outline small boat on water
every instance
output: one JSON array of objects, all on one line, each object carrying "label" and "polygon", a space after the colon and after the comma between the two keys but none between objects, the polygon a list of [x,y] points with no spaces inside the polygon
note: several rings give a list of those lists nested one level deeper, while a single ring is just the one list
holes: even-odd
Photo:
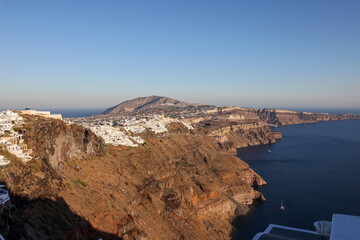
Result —
[{"label": "small boat on water", "polygon": [[280,211],[284,211],[285,209],[284,204],[283,206],[283,201],[281,201]]},{"label": "small boat on water", "polygon": [[267,153],[272,153],[270,149],[266,150],[269,152]]}]

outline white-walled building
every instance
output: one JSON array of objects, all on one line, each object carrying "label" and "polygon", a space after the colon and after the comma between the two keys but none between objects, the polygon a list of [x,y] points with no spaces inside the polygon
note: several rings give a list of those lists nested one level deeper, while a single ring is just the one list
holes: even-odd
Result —
[{"label": "white-walled building", "polygon": [[[13,127],[17,124],[24,124],[23,118],[17,113],[9,110],[5,111],[0,111],[0,144],[8,151],[12,154],[19,158],[23,161],[26,162],[32,159],[29,153],[31,153],[31,149],[27,151],[27,147],[22,138],[22,135],[14,131]],[[0,166],[5,166],[10,163],[10,161],[0,157]],[[3,136],[6,132],[8,136]]]},{"label": "white-walled building", "polygon": [[9,164],[11,162],[4,157],[5,156],[0,155],[0,166],[5,166]]}]

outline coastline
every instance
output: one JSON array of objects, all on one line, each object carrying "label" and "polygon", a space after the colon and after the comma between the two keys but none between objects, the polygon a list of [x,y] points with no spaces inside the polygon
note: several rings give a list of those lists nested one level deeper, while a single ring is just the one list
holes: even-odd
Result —
[{"label": "coastline", "polygon": [[[269,183],[260,189],[268,201],[264,203],[256,203],[250,207],[250,213],[244,216],[240,216],[232,222],[233,226],[232,239],[251,239],[257,232],[261,232],[270,224],[277,224],[312,229],[312,223],[318,220],[330,220],[333,212],[359,215],[358,209],[354,207],[354,203],[360,200],[351,198],[353,191],[352,187],[347,185],[348,181],[358,184],[359,180],[356,179],[356,168],[360,167],[358,161],[354,158],[358,153],[357,145],[360,141],[354,130],[359,129],[360,121],[355,120],[347,121],[330,121],[311,124],[287,125],[279,128],[283,135],[283,140],[270,147],[272,154],[266,153],[267,147],[259,146],[241,150],[238,155]],[[279,212],[280,200],[284,200],[286,208],[285,212]],[[307,202],[310,196],[317,201]],[[347,203],[339,206],[338,202]]]},{"label": "coastline", "polygon": [[[115,164],[121,158],[123,169],[111,177],[111,181],[117,181],[124,191],[132,192],[132,203],[124,204],[124,208],[131,207],[135,221],[132,228],[139,235],[155,236],[157,231],[149,220],[139,221],[143,213],[160,215],[158,220],[163,228],[167,229],[162,238],[169,240],[174,232],[169,229],[176,229],[187,238],[212,238],[227,239],[231,232],[231,224],[238,215],[246,215],[254,201],[265,201],[265,197],[257,187],[267,184],[242,158],[233,156],[237,150],[252,146],[265,146],[269,148],[282,137],[280,132],[275,132],[253,112],[236,108],[226,109],[216,112],[191,119],[194,128],[189,128],[179,122],[166,124],[169,133],[157,134],[149,130],[138,135],[147,142],[136,147],[120,147],[109,145],[104,146],[95,134],[78,125],[72,125],[62,122],[39,117],[23,116],[27,121],[24,139],[34,151],[35,160],[47,165],[47,172],[53,172],[46,177],[52,180],[49,186],[29,184],[39,181],[36,176],[44,174],[27,168],[20,168],[19,176],[31,173],[34,177],[22,181],[21,185],[27,186],[32,185],[32,190],[20,187],[13,172],[7,172],[5,180],[13,195],[26,194],[33,199],[50,197],[54,194],[60,196],[73,207],[76,214],[80,214],[85,206],[78,201],[95,201],[86,189],[93,191],[95,186],[125,202],[129,199],[122,194],[114,196],[112,187],[99,183],[91,178],[82,177],[80,172],[90,176],[95,174],[91,168],[86,168],[90,164],[97,168],[101,166],[103,174],[109,176],[114,173],[103,165],[103,161]],[[116,235],[114,228],[98,223],[107,219],[100,215],[93,219],[93,211],[81,214],[92,228]],[[178,229],[176,225],[180,223],[184,218],[199,228],[199,236],[191,236],[191,227]],[[86,187],[84,189],[76,187],[77,191],[85,196],[73,199],[72,190],[74,181]],[[294,113],[282,113],[281,120],[289,123]],[[122,180],[116,180],[116,176],[127,176],[127,184],[132,178],[133,184],[128,186]],[[97,178],[104,182],[109,181],[95,173]],[[140,201],[146,209],[137,208]],[[122,216],[130,213],[114,211]],[[97,206],[94,210],[99,211],[105,206]],[[36,192],[37,187],[48,190]],[[73,161],[79,168],[72,169]],[[164,216],[172,222],[163,221]],[[118,224],[120,220],[116,219],[113,224]],[[57,181],[66,185],[56,185]],[[338,120],[333,117],[325,120]],[[112,117],[108,121],[113,122]],[[311,123],[306,121],[301,123]],[[145,185],[141,184],[145,180]]]}]

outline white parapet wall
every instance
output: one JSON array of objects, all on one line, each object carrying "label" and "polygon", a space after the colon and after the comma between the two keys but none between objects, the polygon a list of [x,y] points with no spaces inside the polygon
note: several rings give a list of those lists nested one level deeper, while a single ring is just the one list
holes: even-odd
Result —
[{"label": "white parapet wall", "polygon": [[34,115],[41,116],[47,118],[59,119],[62,120],[62,115],[60,114],[51,114],[51,112],[49,111],[45,111],[29,110],[24,110],[20,112],[23,114]]}]

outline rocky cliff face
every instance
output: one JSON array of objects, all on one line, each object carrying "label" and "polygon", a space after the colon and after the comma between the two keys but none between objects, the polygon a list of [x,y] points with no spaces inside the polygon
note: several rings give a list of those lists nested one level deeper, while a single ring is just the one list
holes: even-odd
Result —
[{"label": "rocky cliff face", "polygon": [[[213,130],[208,132],[208,135],[218,142],[219,146],[231,152],[236,153],[236,149],[244,147],[259,145],[273,144],[282,137],[280,132],[274,132],[268,127],[263,123],[259,122],[247,123],[234,123],[234,122],[222,126],[218,126]],[[224,124],[224,122],[221,123]]]},{"label": "rocky cliff face", "polygon": [[281,110],[267,109],[257,109],[251,111],[256,113],[262,121],[281,126],[284,125],[298,124],[307,123],[315,123],[321,121],[334,121],[339,120],[356,119],[360,119],[360,114],[339,114],[319,113],[315,113],[301,112]]},{"label": "rocky cliff face", "polygon": [[254,113],[249,113],[237,108],[233,108],[224,113],[222,110],[203,116],[186,119],[189,123],[195,126],[195,128],[200,129],[205,134],[209,136],[217,142],[220,147],[232,153],[236,153],[236,149],[239,148],[258,145],[272,144],[282,138],[281,133],[272,131],[268,126],[266,122],[261,121],[258,115]]},{"label": "rocky cliff face", "polygon": [[33,156],[34,160],[27,164],[24,164],[9,153],[6,153],[11,160],[11,167],[5,169],[3,173],[6,175],[7,186],[11,189],[14,194],[25,194],[30,200],[45,195],[49,196],[54,195],[64,186],[62,177],[56,170],[61,167],[66,163],[74,159],[81,159],[87,156],[100,156],[104,154],[105,146],[101,139],[97,138],[93,133],[83,128],[76,126],[68,126],[63,122],[59,120],[51,120],[39,117],[29,116],[24,115],[24,118],[27,122],[24,137],[25,142],[34,150]]},{"label": "rocky cliff face", "polygon": [[24,136],[24,139],[33,149],[37,153],[39,158],[44,160],[55,170],[60,167],[66,162],[76,159],[83,158],[86,156],[103,156],[105,149],[105,145],[101,139],[97,137],[94,133],[86,129],[76,125],[66,125],[62,120],[50,120],[34,116],[24,116],[27,121],[26,130],[27,130]]},{"label": "rocky cliff face", "polygon": [[282,138],[281,133],[272,131],[266,124],[274,124],[279,126],[295,124],[310,123],[315,123],[321,121],[331,121],[353,119],[360,119],[360,114],[337,114],[300,112],[283,110],[267,109],[254,109],[235,107],[220,107],[215,110],[209,111],[208,114],[187,119],[188,122],[204,130],[207,135],[212,137],[221,147],[229,151],[234,152],[238,148],[256,145],[271,144]]},{"label": "rocky cliff face", "polygon": [[[248,165],[234,156],[223,151],[213,139],[201,130],[189,130],[179,123],[168,124],[169,133],[162,135],[156,135],[152,132],[146,132],[140,136],[145,139],[146,143],[137,148],[128,148],[107,146],[91,132],[79,126],[65,125],[62,121],[30,117],[26,117],[26,141],[35,152],[33,160],[25,165],[13,158],[9,168],[2,169],[1,179],[8,185],[15,199],[18,195],[29,200],[21,200],[16,204],[26,217],[21,221],[25,234],[35,239],[46,239],[50,236],[55,239],[93,239],[106,236],[106,239],[228,239],[231,228],[229,220],[236,214],[245,214],[248,206],[256,199],[265,200],[253,187],[265,184],[264,180],[250,169]],[[72,209],[70,213],[65,213],[64,208]],[[19,239],[14,237],[8,233],[8,239]]]},{"label": "rocky cliff face", "polygon": [[69,126],[59,120],[52,120],[39,117],[23,115],[26,125],[24,137],[25,141],[34,151],[33,155],[33,160],[25,164],[14,156],[7,152],[3,152],[11,162],[9,166],[0,170],[0,181],[5,183],[11,194],[11,203],[3,213],[2,217],[4,221],[0,221],[0,233],[8,239],[47,239],[50,237],[53,239],[63,239],[66,233],[76,227],[83,221],[80,216],[70,210],[67,203],[58,195],[67,189],[71,181],[61,169],[66,168],[65,165],[77,160],[83,160],[92,157],[102,157],[105,153],[105,146],[102,140],[97,137],[92,133],[83,128],[76,126]]},{"label": "rocky cliff face", "polygon": [[321,121],[332,121],[352,119],[360,119],[360,114],[340,114],[318,113],[311,113],[307,112],[293,111],[273,109],[261,109],[257,108],[253,109],[249,108],[233,107],[219,107],[217,110],[210,111],[208,116],[203,116],[204,119],[210,119],[221,116],[222,119],[226,116],[240,116],[246,120],[261,121],[265,123],[274,124],[280,126],[285,125],[307,123],[315,123]]}]

